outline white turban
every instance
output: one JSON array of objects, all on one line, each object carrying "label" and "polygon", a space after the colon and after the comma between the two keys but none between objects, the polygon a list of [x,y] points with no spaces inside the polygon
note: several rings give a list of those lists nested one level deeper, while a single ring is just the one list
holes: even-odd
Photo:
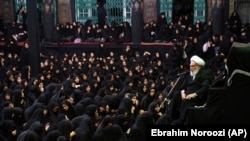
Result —
[{"label": "white turban", "polygon": [[205,65],[205,61],[203,59],[196,55],[195,55],[191,57],[190,61],[193,61],[197,63],[198,65],[203,66]]}]

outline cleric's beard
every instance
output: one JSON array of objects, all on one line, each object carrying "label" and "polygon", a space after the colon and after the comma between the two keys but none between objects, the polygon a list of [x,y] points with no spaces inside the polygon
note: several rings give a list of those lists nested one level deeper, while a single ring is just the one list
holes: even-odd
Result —
[{"label": "cleric's beard", "polygon": [[198,70],[190,71],[190,75],[193,77],[194,76],[198,73],[199,70],[197,69]]}]

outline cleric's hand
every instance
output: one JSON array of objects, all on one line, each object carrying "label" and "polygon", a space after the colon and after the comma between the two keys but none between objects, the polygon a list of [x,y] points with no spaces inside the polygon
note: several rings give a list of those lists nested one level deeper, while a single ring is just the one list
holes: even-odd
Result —
[{"label": "cleric's hand", "polygon": [[197,97],[197,93],[191,93],[193,94],[188,94],[185,99],[192,99],[196,97]]}]

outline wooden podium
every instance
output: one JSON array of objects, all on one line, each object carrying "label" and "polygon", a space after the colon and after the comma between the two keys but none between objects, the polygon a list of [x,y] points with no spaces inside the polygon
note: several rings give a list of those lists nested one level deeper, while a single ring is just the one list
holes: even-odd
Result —
[{"label": "wooden podium", "polygon": [[58,0],[58,22],[63,24],[68,23],[66,22],[72,23],[72,15],[71,10],[72,12],[71,7],[71,1],[69,0]]},{"label": "wooden podium", "polygon": [[159,0],[144,0],[143,17],[145,23],[148,22],[153,21],[151,20],[156,21],[157,21],[157,18],[159,14]]},{"label": "wooden podium", "polygon": [[12,1],[0,0],[0,10],[1,8],[0,13],[0,18],[2,17],[3,22],[6,23],[10,23],[15,19],[15,15],[13,14],[15,14],[14,10],[15,12],[14,5],[14,1]]}]

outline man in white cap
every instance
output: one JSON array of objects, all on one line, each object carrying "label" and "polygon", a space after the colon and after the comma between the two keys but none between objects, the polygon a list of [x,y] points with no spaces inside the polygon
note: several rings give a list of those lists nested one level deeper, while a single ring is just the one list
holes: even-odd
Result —
[{"label": "man in white cap", "polygon": [[177,104],[177,107],[172,107],[172,106],[176,106],[176,104],[171,106],[172,110],[173,109],[178,109],[176,110],[180,112],[176,120],[175,118],[177,117],[171,117],[172,123],[172,124],[176,125],[177,124],[184,124],[186,121],[188,112],[188,108],[197,105],[201,105],[205,103],[206,102],[207,94],[208,89],[212,81],[212,74],[207,71],[204,67],[205,66],[205,62],[203,59],[196,55],[195,55],[191,57],[190,62],[190,70],[189,75],[187,72],[187,75],[183,75],[183,76],[180,87],[180,92],[178,92],[173,96],[172,103],[178,103],[179,103],[180,108]]}]

